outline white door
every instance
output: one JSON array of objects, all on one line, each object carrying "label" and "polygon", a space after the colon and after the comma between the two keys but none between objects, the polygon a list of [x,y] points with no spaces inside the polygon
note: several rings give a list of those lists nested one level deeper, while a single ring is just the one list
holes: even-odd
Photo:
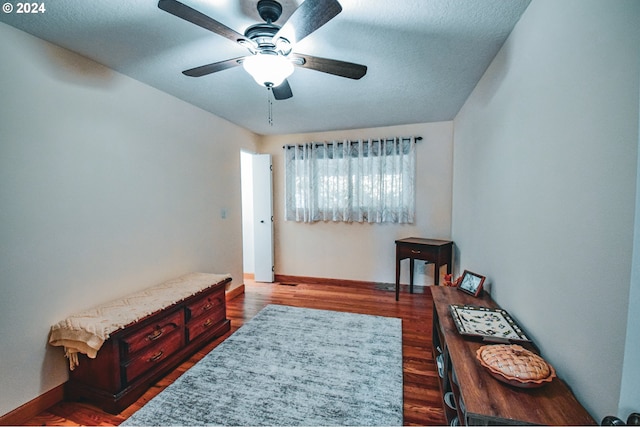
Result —
[{"label": "white door", "polygon": [[272,183],[272,172],[271,155],[267,154],[255,154],[252,159],[253,171],[253,204],[254,222],[253,226],[254,232],[254,257],[255,281],[260,282],[274,282],[273,220]]}]

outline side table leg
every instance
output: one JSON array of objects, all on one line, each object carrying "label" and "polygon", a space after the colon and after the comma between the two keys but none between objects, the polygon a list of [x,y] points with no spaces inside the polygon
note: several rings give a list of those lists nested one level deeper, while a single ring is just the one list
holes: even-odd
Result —
[{"label": "side table leg", "polygon": [[395,291],[396,294],[395,298],[397,302],[399,299],[399,291],[400,271],[400,260],[398,252],[396,252],[396,270]]},{"label": "side table leg", "polygon": [[413,294],[414,275],[414,266],[415,262],[413,258],[410,258],[410,293]]}]

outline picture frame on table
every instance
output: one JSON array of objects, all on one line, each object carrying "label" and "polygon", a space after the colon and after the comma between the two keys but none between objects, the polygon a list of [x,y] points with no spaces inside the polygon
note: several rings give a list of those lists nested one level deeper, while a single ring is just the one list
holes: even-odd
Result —
[{"label": "picture frame on table", "polygon": [[486,277],[469,271],[465,269],[462,275],[458,289],[475,297],[477,297],[481,293],[483,286]]}]

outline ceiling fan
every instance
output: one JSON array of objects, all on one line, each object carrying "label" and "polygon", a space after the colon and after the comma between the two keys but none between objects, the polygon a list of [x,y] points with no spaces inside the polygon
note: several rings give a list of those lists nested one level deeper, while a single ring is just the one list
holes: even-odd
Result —
[{"label": "ceiling fan", "polygon": [[274,24],[282,14],[282,5],[274,0],[260,0],[257,4],[258,13],[265,22],[250,26],[241,34],[208,16],[176,0],[159,0],[158,7],[162,10],[224,37],[249,49],[250,55],[208,64],[183,71],[186,76],[199,77],[241,65],[260,84],[272,90],[275,99],[282,100],[292,98],[292,91],[287,79],[294,71],[294,66],[302,67],[346,78],[361,79],[367,72],[366,66],[348,62],[311,56],[292,51],[295,44],[321,27],[341,12],[342,6],[335,0],[305,0],[282,26]]}]

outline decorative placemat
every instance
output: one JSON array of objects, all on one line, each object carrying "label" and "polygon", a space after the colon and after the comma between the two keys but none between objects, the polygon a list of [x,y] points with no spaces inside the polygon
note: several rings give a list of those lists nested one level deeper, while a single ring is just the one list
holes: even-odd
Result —
[{"label": "decorative placemat", "polygon": [[499,309],[468,305],[451,304],[450,309],[455,324],[460,334],[481,337],[484,341],[493,342],[508,343],[512,341],[527,342],[531,341],[517,324],[506,311]]}]

